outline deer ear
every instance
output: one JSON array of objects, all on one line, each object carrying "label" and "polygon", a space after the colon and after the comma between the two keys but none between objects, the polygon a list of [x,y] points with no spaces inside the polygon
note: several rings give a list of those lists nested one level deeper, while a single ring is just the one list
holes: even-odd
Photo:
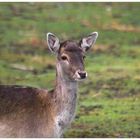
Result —
[{"label": "deer ear", "polygon": [[86,37],[85,37],[81,40],[80,44],[84,52],[85,52],[93,45],[94,45],[98,36],[98,32],[94,32],[92,33]]},{"label": "deer ear", "polygon": [[60,47],[60,43],[58,38],[53,34],[49,32],[48,34],[47,32],[47,44],[51,52],[56,53],[57,53]]}]

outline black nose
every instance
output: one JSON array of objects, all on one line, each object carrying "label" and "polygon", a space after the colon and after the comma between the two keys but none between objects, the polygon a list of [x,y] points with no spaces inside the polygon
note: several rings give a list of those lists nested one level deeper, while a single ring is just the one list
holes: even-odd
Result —
[{"label": "black nose", "polygon": [[86,77],[86,72],[84,71],[79,71],[78,74],[79,74],[81,79],[87,78]]}]

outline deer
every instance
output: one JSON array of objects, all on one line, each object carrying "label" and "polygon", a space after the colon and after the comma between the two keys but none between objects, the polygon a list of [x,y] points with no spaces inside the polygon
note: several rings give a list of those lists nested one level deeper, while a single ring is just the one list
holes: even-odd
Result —
[{"label": "deer", "polygon": [[87,73],[84,67],[84,60],[86,52],[94,45],[98,36],[98,32],[93,32],[79,41],[68,40],[61,42],[55,34],[49,32],[47,35],[46,40],[48,47],[52,53],[56,54],[56,80],[54,89],[49,90],[41,88],[37,88],[28,86],[6,85],[0,85],[0,137],[4,137],[6,138],[10,137],[21,138],[42,138],[44,137],[49,138],[53,137],[54,138],[62,137],[66,129],[69,127],[75,116],[76,107],[77,103],[78,85],[79,81],[82,81],[87,78]]}]

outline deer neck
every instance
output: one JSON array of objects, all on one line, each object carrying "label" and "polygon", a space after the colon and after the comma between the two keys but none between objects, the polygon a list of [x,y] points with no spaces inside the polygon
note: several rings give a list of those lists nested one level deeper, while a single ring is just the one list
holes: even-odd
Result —
[{"label": "deer neck", "polygon": [[67,125],[71,122],[74,117],[75,110],[76,106],[77,92],[77,85],[78,87],[77,81],[73,81],[66,79],[65,74],[64,76],[63,71],[60,64],[59,65],[59,61],[57,64],[56,71],[57,78],[56,80],[55,97],[55,98],[57,105],[57,115],[56,120],[58,124],[61,128],[66,127],[66,125]]},{"label": "deer neck", "polygon": [[[71,102],[72,104],[75,100],[76,101],[78,85],[77,81],[73,81],[66,78],[66,75],[63,74],[63,71],[60,64],[59,65],[59,61],[57,64],[56,71],[57,78],[56,79],[56,86],[55,90],[56,96],[58,99],[58,100],[62,100],[60,102],[63,104],[67,105],[71,105]],[[64,106],[63,107],[64,109]]]}]

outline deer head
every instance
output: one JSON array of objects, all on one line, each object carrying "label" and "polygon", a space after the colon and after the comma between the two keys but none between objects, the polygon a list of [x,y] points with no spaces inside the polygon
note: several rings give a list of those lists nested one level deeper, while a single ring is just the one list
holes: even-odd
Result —
[{"label": "deer head", "polygon": [[65,80],[80,81],[78,80],[84,79],[87,77],[87,73],[84,68],[84,64],[85,52],[87,52],[94,44],[95,43],[98,36],[98,33],[96,32],[94,32],[89,35],[83,38],[78,42],[72,41],[65,41],[61,43],[60,42],[58,38],[53,34],[51,33],[47,33],[47,43],[50,50],[57,55],[57,61],[59,65],[59,69],[61,69],[61,72]]}]

